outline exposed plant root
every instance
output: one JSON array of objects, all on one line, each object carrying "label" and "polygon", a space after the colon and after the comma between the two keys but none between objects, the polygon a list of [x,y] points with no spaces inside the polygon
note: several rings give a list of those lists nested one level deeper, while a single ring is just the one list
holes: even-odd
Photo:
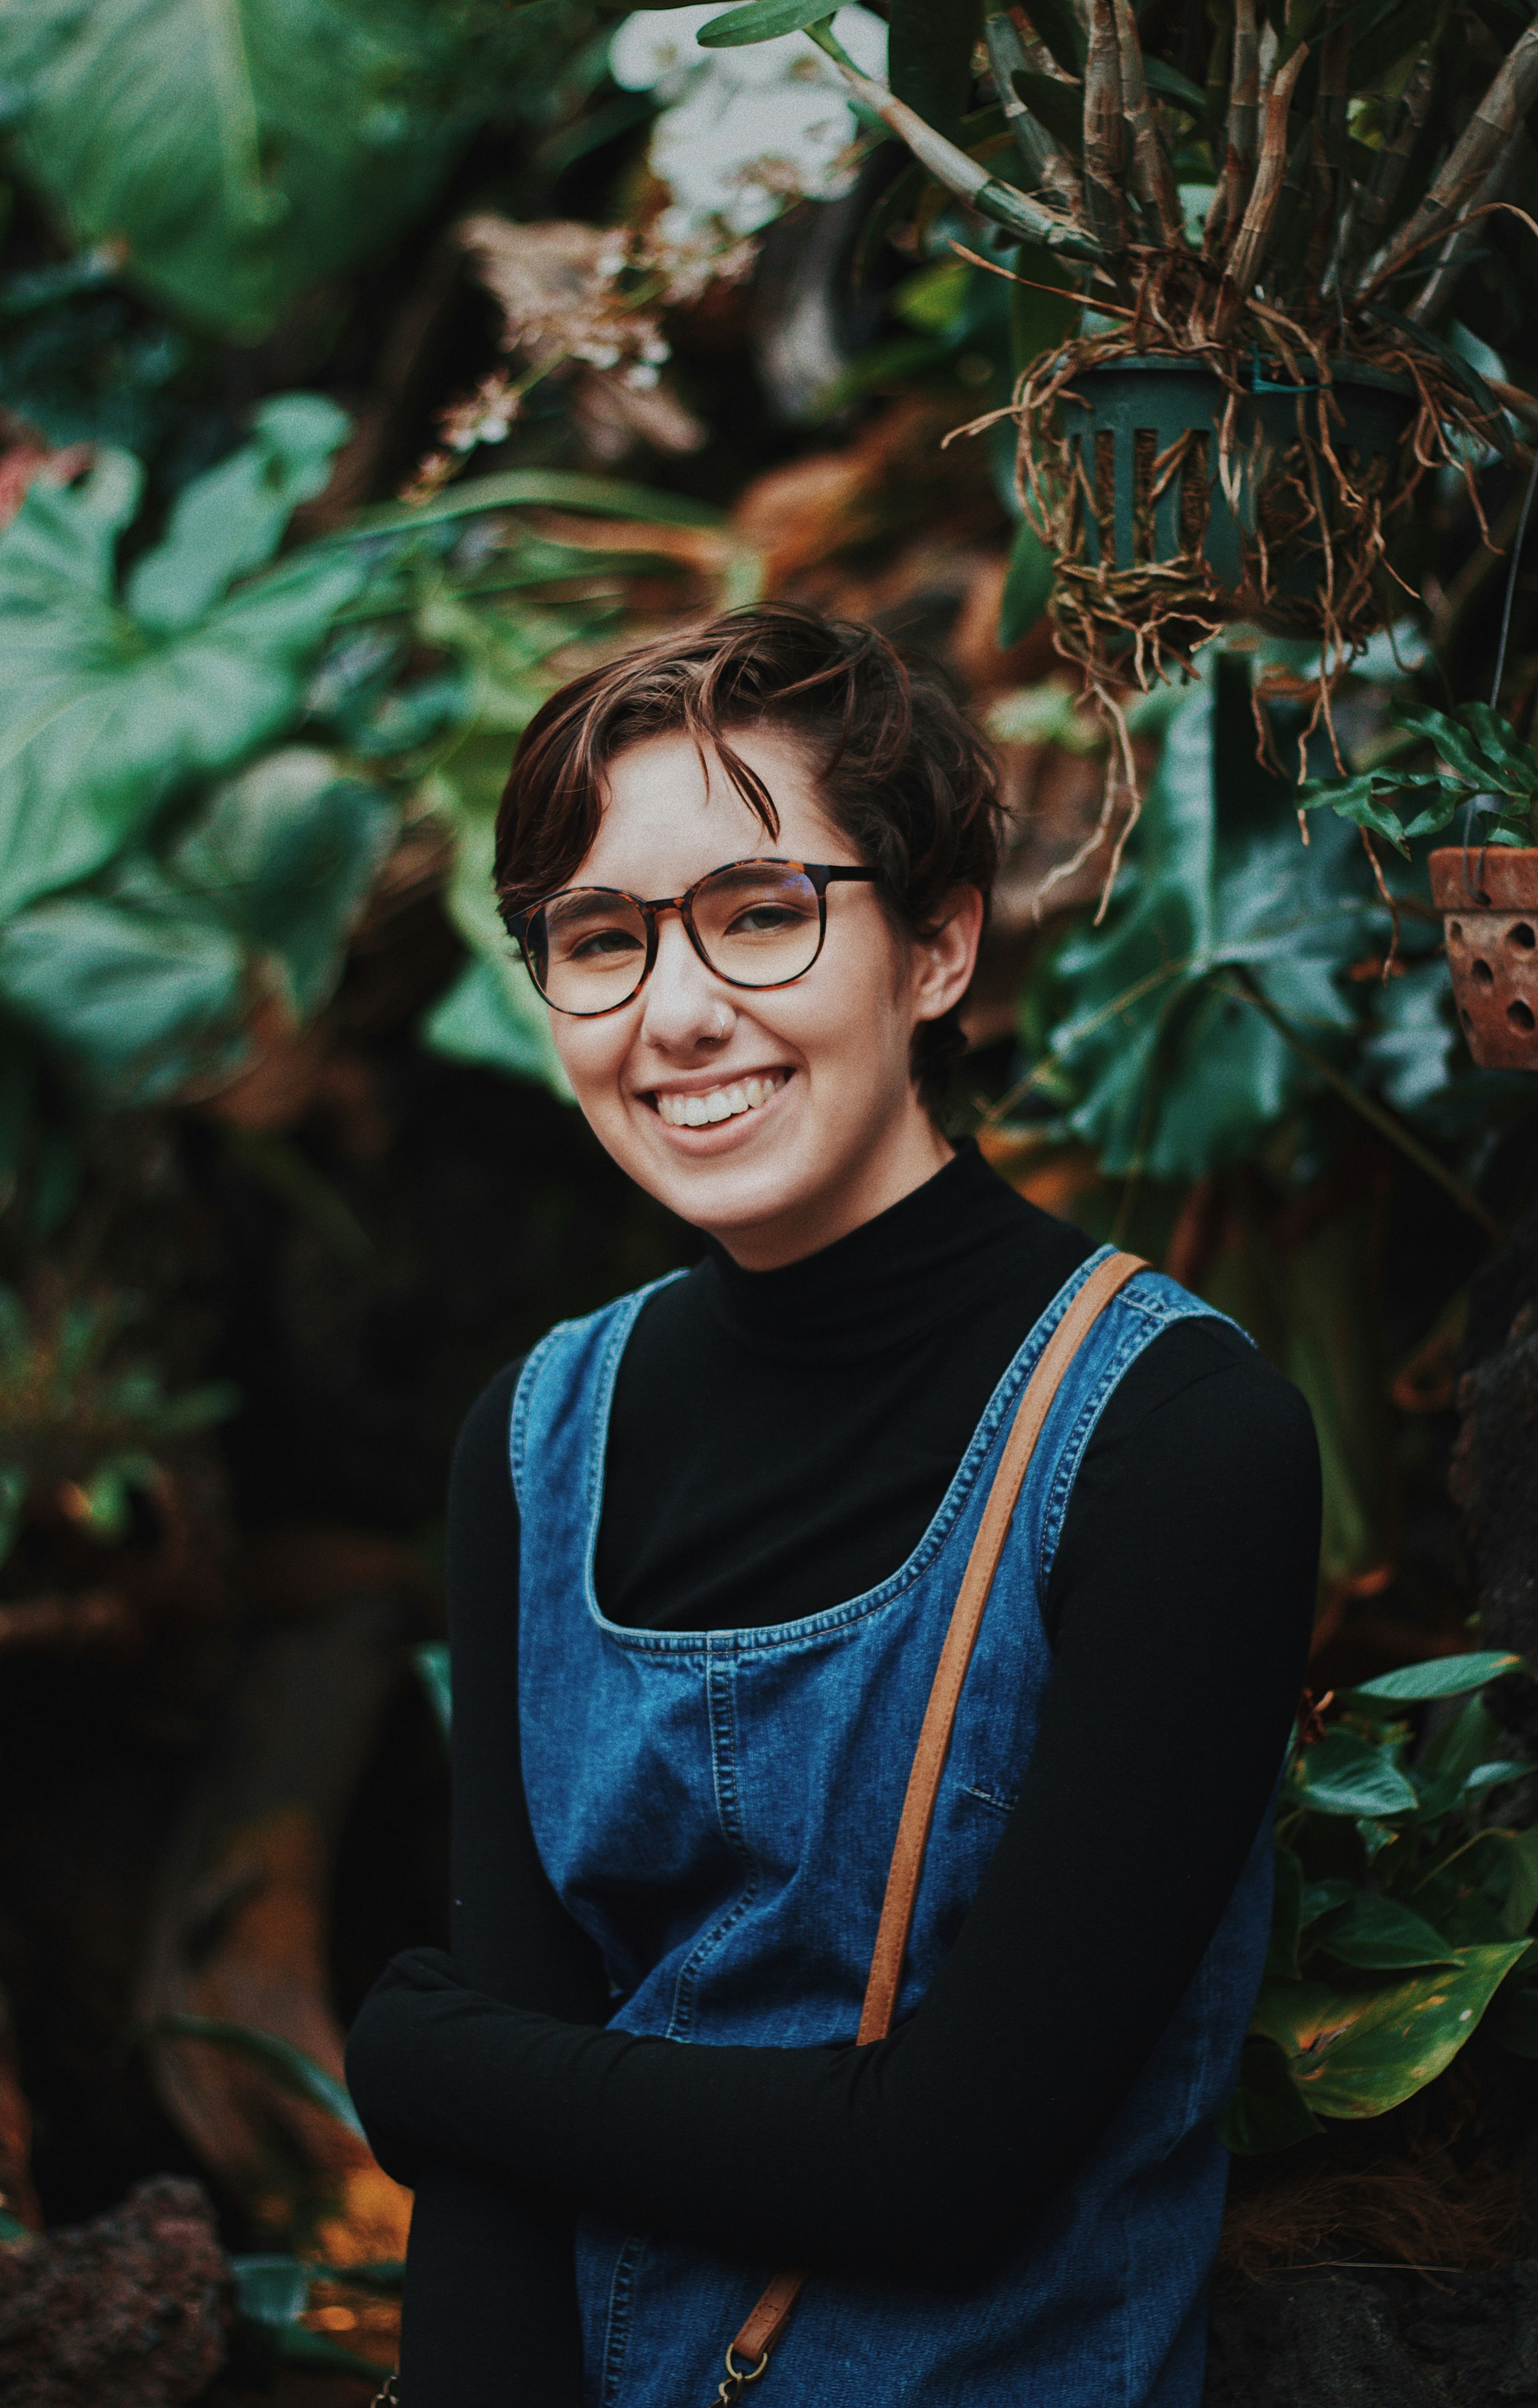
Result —
[{"label": "exposed plant root", "polygon": [[1289,2168],[1255,2188],[1237,2188],[1230,2194],[1216,2263],[1226,2271],[1255,2278],[1275,2270],[1338,2260],[1357,2253],[1411,2267],[1455,2268],[1499,2265],[1516,2257],[1526,2204],[1520,2170],[1484,2159],[1462,2172],[1445,2152],[1419,2161],[1387,2157],[1358,2168],[1315,2162]]},{"label": "exposed plant root", "polygon": [[[1407,332],[1361,322],[1305,325],[1254,295],[1232,309],[1233,290],[1207,261],[1157,251],[1141,253],[1134,308],[1110,326],[1064,345],[1020,378],[1010,412],[1018,424],[1017,485],[1028,518],[1056,558],[1057,584],[1052,607],[1056,650],[1079,669],[1114,737],[1102,821],[1090,843],[1102,842],[1123,796],[1130,808],[1114,851],[1118,862],[1140,801],[1117,696],[1193,670],[1196,654],[1226,626],[1239,621],[1320,645],[1319,674],[1288,686],[1306,712],[1297,744],[1300,774],[1306,774],[1310,741],[1322,727],[1337,765],[1344,767],[1331,710],[1335,686],[1392,608],[1388,542],[1424,476],[1444,464],[1459,467],[1488,540],[1469,459],[1500,432],[1439,357]],[[1075,441],[1075,416],[1089,408],[1089,372],[1152,354],[1210,370],[1219,389],[1210,427],[1189,429],[1139,466],[1135,551],[1152,552],[1151,514],[1174,483],[1181,484],[1181,548],[1171,556],[1115,560],[1112,503],[1088,443]],[[1403,395],[1407,421],[1397,456],[1358,460],[1345,450],[1346,419],[1335,384],[1359,369],[1389,374]],[[1207,512],[1226,506],[1237,523],[1241,575],[1226,583],[1206,554]],[[1268,394],[1289,393],[1294,424],[1285,439],[1262,435],[1250,400],[1262,366]],[[1256,699],[1259,756],[1280,771],[1262,698]]]}]

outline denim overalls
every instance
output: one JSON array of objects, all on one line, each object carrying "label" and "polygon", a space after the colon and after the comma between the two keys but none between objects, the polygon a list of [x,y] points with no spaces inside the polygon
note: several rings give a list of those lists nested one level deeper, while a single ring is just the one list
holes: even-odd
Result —
[{"label": "denim overalls", "polygon": [[[528,1359],[512,1408],[512,1469],[522,1515],[520,1682],[524,1779],[539,1857],[566,1907],[599,1944],[621,2000],[613,2025],[688,2043],[830,2044],[853,2040],[905,1784],[938,1655],[999,1454],[1022,1388],[1066,1305],[1103,1250],[1064,1284],[1002,1377],[933,1521],[909,1561],[873,1591],[778,1627],[696,1633],[622,1628],[603,1618],[591,1580],[611,1400],[621,1354],[648,1289],[553,1331]],[[871,2280],[812,2276],[754,2402],[768,2408],[1199,2408],[1205,2350],[1205,2288],[1223,2209],[1228,2160],[1213,2134],[1260,1976],[1271,1910],[1271,1834],[1262,1829],[1200,1969],[1134,2088],[1074,2182],[1036,2220],[1012,2269],[963,2299]],[[1038,1612],[1079,1460],[1118,1377],[1164,1327],[1208,1309],[1160,1274],[1143,1272],[1113,1300],[1071,1365],[1037,1446],[966,1682],[925,1861],[898,2017],[911,2014],[956,1934],[1029,1761],[1051,1656]],[[586,2408],[710,2408],[730,2339],[772,2270],[625,2234],[588,2217],[577,2234]]]}]

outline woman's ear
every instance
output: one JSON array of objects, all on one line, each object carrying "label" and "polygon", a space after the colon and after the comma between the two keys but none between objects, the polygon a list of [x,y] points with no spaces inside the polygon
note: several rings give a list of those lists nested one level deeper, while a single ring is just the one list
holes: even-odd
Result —
[{"label": "woman's ear", "polygon": [[913,960],[915,1020],[938,1020],[960,1002],[972,978],[984,921],[984,896],[978,887],[968,885],[955,888],[942,906],[944,917],[931,935],[914,941]]}]

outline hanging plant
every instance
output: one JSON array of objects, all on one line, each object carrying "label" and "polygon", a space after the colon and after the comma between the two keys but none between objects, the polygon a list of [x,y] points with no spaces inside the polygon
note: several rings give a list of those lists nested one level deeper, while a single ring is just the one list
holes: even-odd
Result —
[{"label": "hanging plant", "polygon": [[[764,39],[800,26],[838,64],[854,95],[943,187],[1027,249],[1012,273],[1026,282],[1032,251],[1072,264],[1085,310],[1079,333],[1025,366],[1007,413],[1018,423],[1018,490],[1029,520],[1055,557],[1057,649],[1081,668],[1120,738],[1099,837],[1112,821],[1118,784],[1131,801],[1115,853],[1136,816],[1137,784],[1118,695],[1183,668],[1220,627],[1239,619],[1320,643],[1321,673],[1302,686],[1307,737],[1330,719],[1331,683],[1396,609],[1390,545],[1428,472],[1456,466],[1479,511],[1471,462],[1512,446],[1503,401],[1436,333],[1486,218],[1503,208],[1524,116],[1538,99],[1538,24],[1518,38],[1465,122],[1458,116],[1447,8],[1368,0],[1236,0],[1220,9],[1204,86],[1144,51],[1130,0],[1046,0],[985,19],[987,61],[1000,108],[996,129],[970,153],[939,130],[920,82],[889,91],[856,69],[812,0],[754,0],[702,29],[707,48]],[[943,13],[917,0],[893,0],[892,83],[925,27],[939,41]],[[1206,172],[1202,207],[1176,179],[1177,155],[1186,173]]]}]

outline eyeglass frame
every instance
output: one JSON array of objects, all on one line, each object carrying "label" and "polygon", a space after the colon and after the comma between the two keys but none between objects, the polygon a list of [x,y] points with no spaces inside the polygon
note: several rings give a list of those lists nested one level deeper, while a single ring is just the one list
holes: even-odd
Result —
[{"label": "eyeglass frame", "polygon": [[[695,953],[711,974],[741,992],[770,992],[784,988],[808,975],[821,955],[826,938],[826,888],[831,882],[880,882],[881,872],[866,867],[818,864],[772,856],[749,856],[716,866],[678,896],[647,900],[624,890],[598,885],[568,887],[516,914],[510,924],[537,992],[549,1007],[570,1017],[597,1018],[625,1008],[640,993],[654,968],[658,951],[657,915],[668,910],[677,910]],[[695,926],[691,908],[697,893],[713,879],[736,868],[785,867],[802,874],[813,887],[818,906],[818,939],[812,960],[789,978],[764,982],[733,979],[712,961]],[[644,966],[635,986],[623,999],[590,1011],[575,1011],[553,1001],[538,981],[526,934],[536,916],[570,895],[611,895],[634,906],[641,914],[646,929],[647,947]]]}]

